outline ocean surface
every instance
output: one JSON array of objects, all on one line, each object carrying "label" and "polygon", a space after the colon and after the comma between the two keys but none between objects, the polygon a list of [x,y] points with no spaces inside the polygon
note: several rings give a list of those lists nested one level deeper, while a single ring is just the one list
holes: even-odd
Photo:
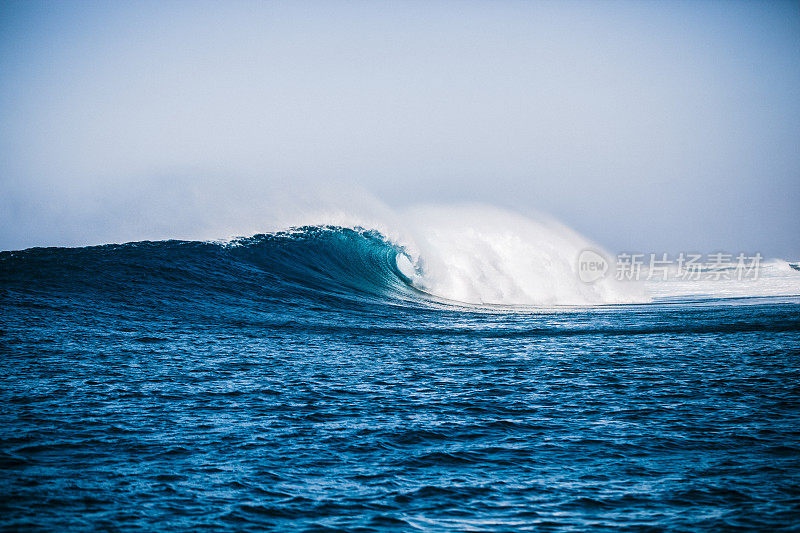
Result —
[{"label": "ocean surface", "polygon": [[[800,272],[784,268],[765,292],[700,291],[656,287],[644,303],[591,303],[610,296],[549,281],[529,290],[509,285],[510,303],[495,303],[485,291],[505,284],[496,254],[479,273],[455,267],[439,293],[414,278],[415,256],[376,231],[330,227],[309,227],[226,242],[161,241],[77,248],[40,248],[0,254],[0,524],[6,530],[431,531],[800,531],[800,296],[794,291]],[[524,299],[557,284],[558,292],[539,306]],[[587,296],[589,305],[561,305],[560,294],[567,300]],[[475,298],[452,298],[458,290]],[[464,286],[470,275],[480,284]]]}]

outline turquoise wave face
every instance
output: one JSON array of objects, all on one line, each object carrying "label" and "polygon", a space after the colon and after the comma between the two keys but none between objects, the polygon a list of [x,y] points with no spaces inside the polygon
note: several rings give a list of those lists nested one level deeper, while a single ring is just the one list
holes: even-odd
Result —
[{"label": "turquoise wave face", "polygon": [[329,226],[296,228],[290,231],[256,236],[237,240],[222,247],[221,252],[236,264],[236,268],[253,268],[268,278],[260,291],[278,294],[282,297],[339,299],[360,302],[380,303],[395,299],[405,300],[416,294],[397,267],[397,256],[404,254],[401,247],[391,243],[377,231]]}]

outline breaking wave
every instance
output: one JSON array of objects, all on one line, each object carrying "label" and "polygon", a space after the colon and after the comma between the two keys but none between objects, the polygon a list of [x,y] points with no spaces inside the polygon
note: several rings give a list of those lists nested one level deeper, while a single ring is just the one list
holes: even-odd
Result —
[{"label": "breaking wave", "polygon": [[0,280],[14,286],[55,285],[65,290],[131,294],[158,299],[216,303],[220,306],[298,305],[317,308],[379,304],[395,306],[574,306],[641,303],[697,294],[734,297],[780,294],[800,294],[797,272],[789,268],[781,269],[781,280],[739,287],[675,284],[641,284],[617,281],[611,276],[586,284],[578,276],[576,260],[582,250],[598,246],[552,219],[535,220],[486,206],[417,207],[404,213],[402,224],[315,224],[220,242],[182,241],[149,241],[78,248],[42,248],[0,253]]}]

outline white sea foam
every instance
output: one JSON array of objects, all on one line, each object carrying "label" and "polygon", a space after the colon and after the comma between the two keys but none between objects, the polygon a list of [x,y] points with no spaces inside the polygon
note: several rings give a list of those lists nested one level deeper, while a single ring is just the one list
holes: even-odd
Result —
[{"label": "white sea foam", "polygon": [[411,279],[415,286],[433,295],[455,301],[478,304],[535,305],[576,305],[643,302],[650,301],[639,284],[621,283],[611,279],[604,279],[592,284],[582,283],[577,272],[577,259],[581,251],[596,245],[558,222],[543,216],[533,219],[496,208],[478,205],[459,206],[425,206],[406,210],[403,217],[413,241],[415,274]]}]

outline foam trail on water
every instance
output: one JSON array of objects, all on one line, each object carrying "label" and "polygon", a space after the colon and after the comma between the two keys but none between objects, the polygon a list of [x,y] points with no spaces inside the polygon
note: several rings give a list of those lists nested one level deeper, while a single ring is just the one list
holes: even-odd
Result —
[{"label": "foam trail on water", "polygon": [[787,261],[779,259],[770,259],[763,262],[757,270],[757,274],[743,279],[737,279],[733,273],[720,279],[682,279],[672,267],[665,278],[645,282],[645,287],[649,295],[661,300],[769,297],[800,296],[800,271],[793,269]]}]

